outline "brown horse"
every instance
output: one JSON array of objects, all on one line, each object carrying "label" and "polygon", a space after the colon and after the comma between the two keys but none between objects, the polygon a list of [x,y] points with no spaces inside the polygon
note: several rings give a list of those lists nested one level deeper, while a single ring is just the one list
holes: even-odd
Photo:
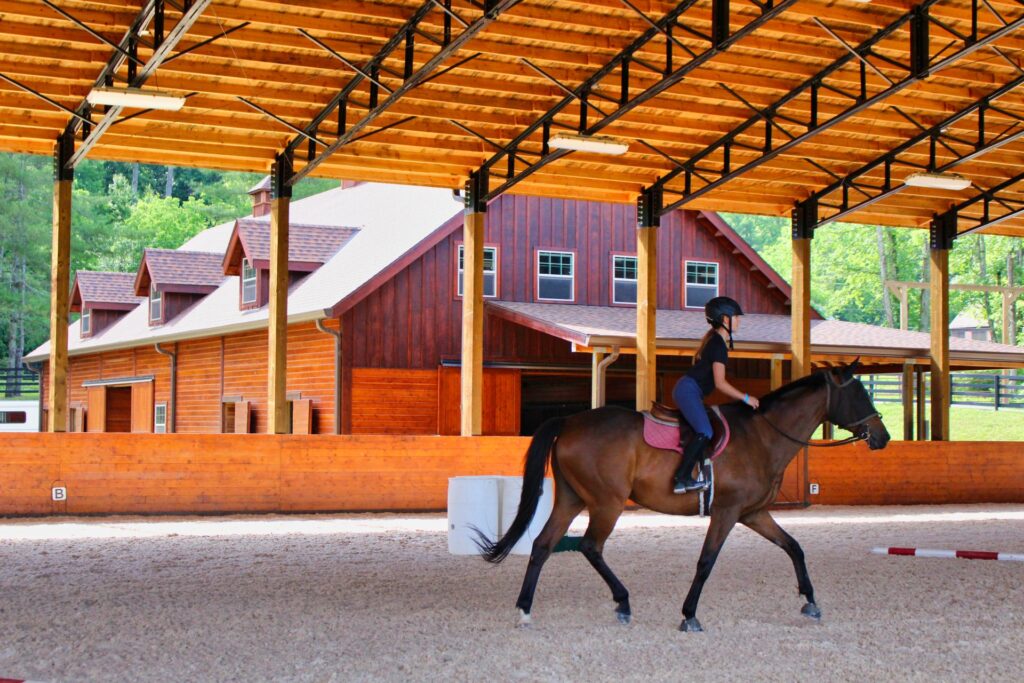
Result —
[{"label": "brown horse", "polygon": [[[545,422],[534,435],[526,455],[522,494],[516,518],[505,536],[493,543],[481,535],[478,541],[483,557],[494,564],[504,559],[525,532],[537,508],[543,479],[549,460],[555,484],[555,499],[552,514],[534,544],[517,606],[521,625],[528,625],[536,586],[543,565],[574,519],[586,507],[590,522],[578,548],[611,589],[619,622],[628,623],[631,617],[628,592],[603,559],[603,548],[629,498],[651,510],[678,515],[698,514],[698,494],[673,494],[672,476],[681,459],[677,452],[649,447],[643,439],[643,418],[640,413],[617,407],[604,407]],[[703,630],[695,616],[698,600],[722,546],[735,524],[740,522],[785,550],[795,565],[799,591],[807,600],[801,613],[817,620],[820,616],[800,545],[774,521],[768,509],[779,491],[785,468],[825,419],[867,441],[871,449],[884,448],[890,437],[862,384],[853,375],[857,362],[841,371],[824,370],[791,383],[765,396],[756,412],[740,402],[721,407],[733,433],[728,446],[715,461],[715,488],[710,523],[691,587],[683,605],[681,631]]]}]

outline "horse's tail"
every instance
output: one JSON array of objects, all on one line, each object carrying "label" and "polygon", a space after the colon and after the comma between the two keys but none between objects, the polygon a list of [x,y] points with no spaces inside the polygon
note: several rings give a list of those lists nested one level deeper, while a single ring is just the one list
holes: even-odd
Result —
[{"label": "horse's tail", "polygon": [[475,529],[477,537],[476,542],[484,559],[497,564],[506,558],[514,546],[525,533],[536,511],[543,489],[543,479],[553,446],[564,425],[565,418],[559,417],[550,419],[541,425],[533,437],[525,457],[522,492],[516,516],[505,535],[493,543],[479,530]]}]

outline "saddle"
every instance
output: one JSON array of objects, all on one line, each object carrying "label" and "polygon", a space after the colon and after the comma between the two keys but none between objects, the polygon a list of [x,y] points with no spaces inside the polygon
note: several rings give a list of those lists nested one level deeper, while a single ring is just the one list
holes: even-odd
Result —
[{"label": "saddle", "polygon": [[[652,447],[671,450],[681,453],[681,441],[688,442],[693,433],[677,409],[655,402],[650,411],[643,411],[644,421],[644,438],[646,443]],[[706,409],[713,429],[713,435],[709,450],[711,459],[715,458],[725,449],[730,437],[730,426],[716,405]]]}]

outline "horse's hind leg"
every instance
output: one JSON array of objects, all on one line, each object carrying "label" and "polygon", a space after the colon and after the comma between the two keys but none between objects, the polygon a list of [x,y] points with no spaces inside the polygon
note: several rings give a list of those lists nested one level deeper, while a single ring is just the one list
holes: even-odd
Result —
[{"label": "horse's hind leg", "polygon": [[798,581],[798,591],[807,599],[807,603],[802,609],[802,614],[815,619],[820,619],[821,613],[815,602],[813,588],[808,574],[802,549],[796,540],[780,527],[767,510],[761,510],[744,517],[739,521],[748,527],[784,550],[792,560]]},{"label": "horse's hind leg", "polygon": [[603,549],[605,541],[611,533],[622,511],[623,505],[608,504],[601,509],[590,511],[590,521],[584,537],[580,544],[580,551],[609,586],[613,599],[617,604],[615,612],[620,623],[627,624],[631,621],[631,613],[628,591],[604,560]]},{"label": "horse's hind leg", "polygon": [[722,547],[738,518],[738,513],[732,509],[722,509],[713,513],[697,565],[696,573],[684,603],[682,611],[684,618],[679,628],[682,631],[694,631],[698,632],[703,630],[695,615],[698,604],[704,584],[710,575]]},{"label": "horse's hind leg", "polygon": [[530,558],[520,594],[516,604],[520,612],[520,626],[528,626],[531,622],[530,614],[537,584],[542,567],[549,557],[558,541],[564,536],[574,518],[580,513],[584,506],[583,502],[558,474],[556,470],[555,476],[556,490],[555,501],[551,515],[533,545]]}]

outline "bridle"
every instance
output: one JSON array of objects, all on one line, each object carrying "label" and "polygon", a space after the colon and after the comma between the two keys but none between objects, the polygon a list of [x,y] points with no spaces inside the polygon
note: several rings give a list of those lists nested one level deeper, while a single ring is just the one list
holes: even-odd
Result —
[{"label": "bridle", "polygon": [[[844,425],[836,425],[840,428],[855,433],[851,437],[838,441],[826,443],[813,443],[795,438],[783,431],[778,427],[763,414],[761,416],[774,430],[787,439],[802,446],[829,447],[837,447],[860,441],[865,441],[870,437],[866,425],[870,419],[881,416],[878,412],[874,412],[854,422]],[[834,386],[838,389],[842,389],[856,381],[856,377],[852,376],[841,383],[837,382],[830,372],[826,372],[826,420],[831,412],[831,401],[832,387]],[[863,427],[858,433],[853,430],[857,427]]]}]

